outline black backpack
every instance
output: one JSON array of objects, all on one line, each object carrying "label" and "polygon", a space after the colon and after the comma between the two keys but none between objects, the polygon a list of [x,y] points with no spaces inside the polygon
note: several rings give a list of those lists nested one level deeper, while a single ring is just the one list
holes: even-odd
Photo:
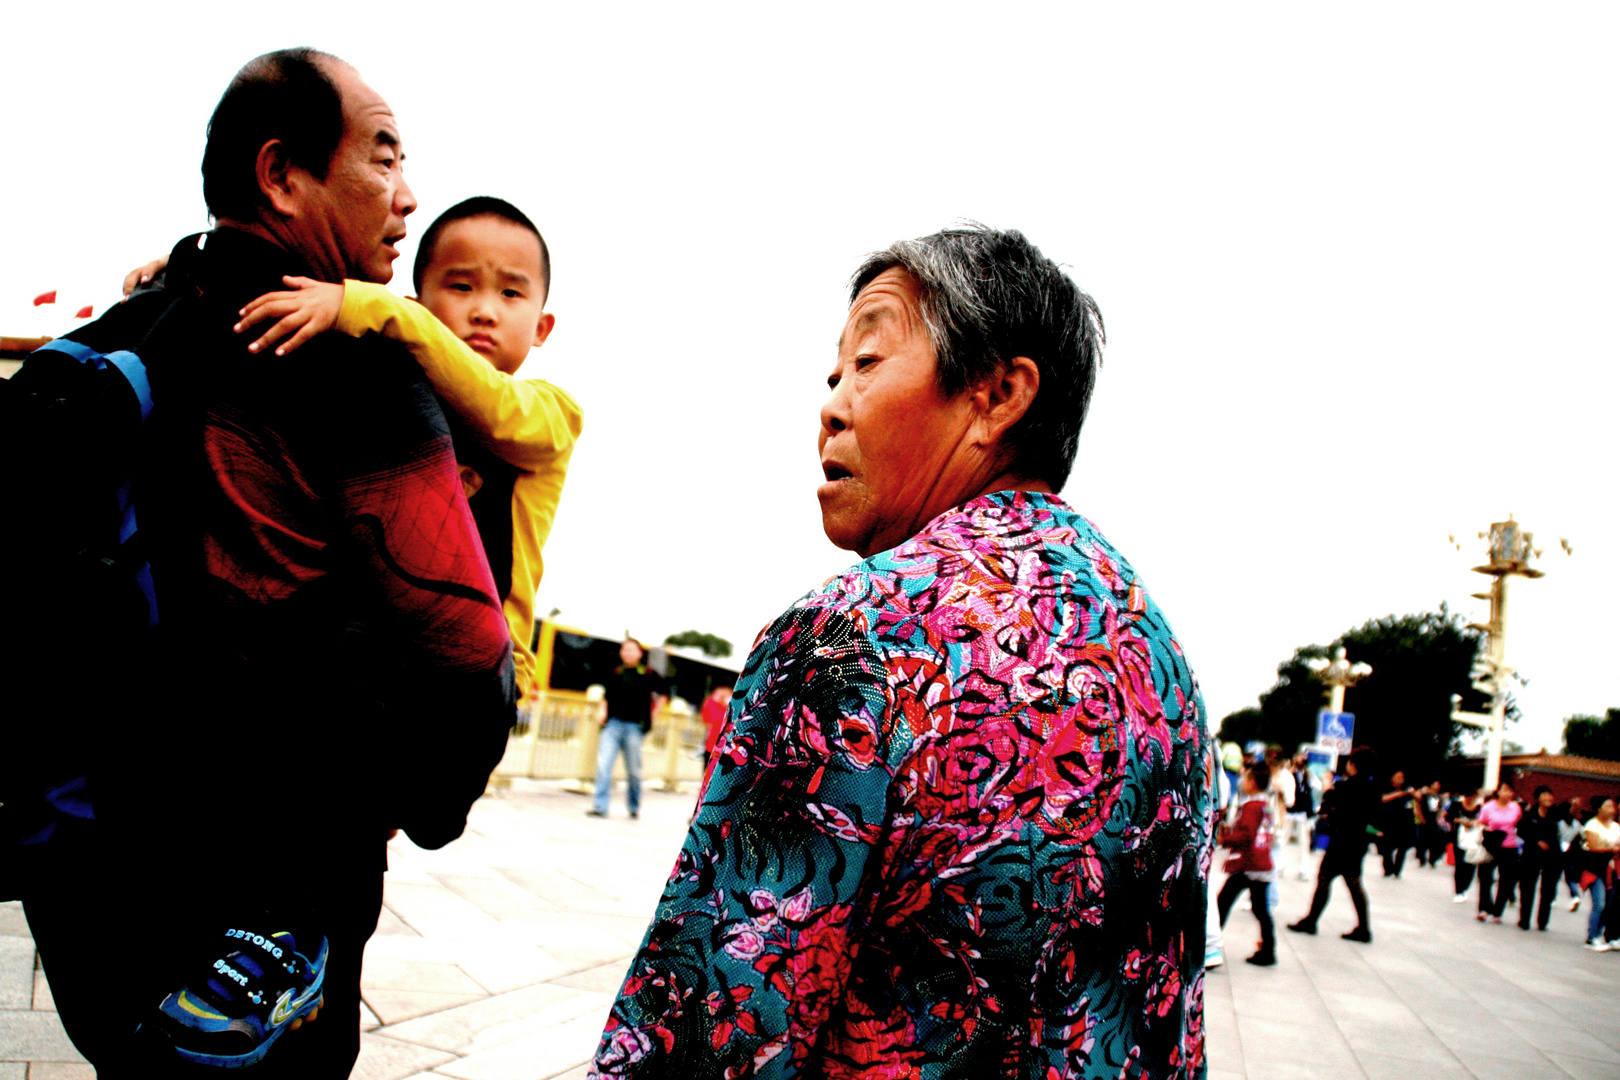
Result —
[{"label": "black backpack", "polygon": [[[159,622],[159,604],[141,534],[136,482],[154,406],[151,381],[140,351],[178,304],[174,296],[151,290],[68,338],[58,338],[30,354],[12,378],[0,382],[0,451],[6,462],[0,494],[10,519],[0,533],[0,745],[0,898],[11,893],[6,868],[19,848],[48,841],[62,828],[93,815],[83,781],[98,737],[92,726],[102,722],[134,663]],[[138,341],[134,348],[102,352],[88,342],[119,335]]]}]

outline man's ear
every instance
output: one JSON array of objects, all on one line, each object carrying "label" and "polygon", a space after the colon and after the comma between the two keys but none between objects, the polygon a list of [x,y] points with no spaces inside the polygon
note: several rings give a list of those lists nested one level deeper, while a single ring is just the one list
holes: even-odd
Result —
[{"label": "man's ear", "polygon": [[971,391],[974,403],[978,408],[979,444],[988,447],[998,444],[1007,431],[1027,414],[1038,392],[1040,380],[1039,368],[1031,358],[1017,355],[1005,363],[1000,371],[986,378]]},{"label": "man's ear", "polygon": [[282,140],[274,139],[262,145],[256,157],[255,174],[259,189],[276,214],[285,218],[293,217],[300,208],[300,201],[295,190],[295,180],[291,163]]},{"label": "man's ear", "polygon": [[543,345],[554,327],[555,320],[554,315],[548,312],[543,312],[539,318],[533,343],[534,348]]}]

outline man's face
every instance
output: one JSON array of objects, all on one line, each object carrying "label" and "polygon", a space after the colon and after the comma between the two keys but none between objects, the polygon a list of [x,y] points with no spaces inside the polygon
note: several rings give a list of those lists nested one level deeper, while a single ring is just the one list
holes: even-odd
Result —
[{"label": "man's face", "polygon": [[967,393],[949,399],[938,391],[936,355],[923,318],[918,287],[909,273],[893,268],[875,277],[853,302],[840,342],[837,363],[828,381],[832,394],[822,408],[818,443],[825,481],[817,490],[826,534],[835,545],[868,556],[901,543],[959,500],[964,472],[958,453],[975,419]]},{"label": "man's face", "polygon": [[532,348],[543,343],[553,324],[553,317],[543,310],[546,297],[541,272],[539,242],[535,234],[509,220],[491,214],[454,221],[439,231],[430,262],[423,275],[421,303],[462,340],[504,373],[515,374]]},{"label": "man's face", "polygon": [[1538,797],[1538,804],[1544,810],[1551,809],[1555,801],[1553,794],[1549,791],[1543,791]]},{"label": "man's face", "polygon": [[392,277],[398,242],[406,235],[405,217],[416,208],[416,200],[403,175],[403,154],[397,124],[388,104],[345,63],[322,60],[341,96],[345,128],[323,181],[303,173],[306,199],[293,224],[300,247],[318,273],[386,284]]},{"label": "man's face", "polygon": [[627,666],[636,666],[640,664],[643,658],[644,654],[639,644],[633,641],[627,640],[621,643],[620,654],[621,662]]}]

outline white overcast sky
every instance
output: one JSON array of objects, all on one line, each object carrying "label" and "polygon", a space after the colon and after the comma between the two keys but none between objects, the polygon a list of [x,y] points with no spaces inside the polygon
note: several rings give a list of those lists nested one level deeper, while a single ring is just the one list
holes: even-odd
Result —
[{"label": "white overcast sky", "polygon": [[[1594,4],[1118,5],[269,4],[84,4],[8,5],[0,32],[0,334],[62,332],[77,306],[111,302],[125,270],[206,225],[198,171],[206,119],[232,73],[253,54],[309,43],[348,59],[393,105],[403,128],[420,232],[438,211],[473,193],[505,196],[538,220],[554,251],[556,333],[524,368],[576,393],[587,420],[552,540],[538,607],[591,630],[656,638],[691,626],[746,643],[791,600],[852,561],[820,534],[814,434],[852,270],[869,250],[967,218],[1024,231],[1099,300],[1110,342],[1067,497],[1131,559],[1181,636],[1215,717],[1254,702],[1291,650],[1380,615],[1451,605],[1478,617],[1475,533],[1511,511],[1549,546],[1546,578],[1515,590],[1508,654],[1529,679],[1517,741],[1557,748],[1562,716],[1620,705],[1615,444],[1620,8]],[[415,237],[406,242],[394,287],[406,293]],[[53,287],[62,303],[35,310],[28,300]]]}]

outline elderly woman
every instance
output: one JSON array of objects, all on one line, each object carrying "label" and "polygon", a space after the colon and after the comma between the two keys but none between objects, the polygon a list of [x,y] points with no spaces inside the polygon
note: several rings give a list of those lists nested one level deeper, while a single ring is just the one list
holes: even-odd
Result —
[{"label": "elderly woman", "polygon": [[740,678],[691,828],[655,916],[616,1001],[590,1075],[604,1077],[1159,1077],[1203,1075],[1202,971],[1213,766],[1196,682],[1163,616],[1126,560],[1055,494],[1069,475],[1098,362],[1102,325],[1094,302],[1019,233],[967,228],[893,245],[860,268],[820,424],[821,504],[826,535],[864,560],[793,605],[760,636]]}]

